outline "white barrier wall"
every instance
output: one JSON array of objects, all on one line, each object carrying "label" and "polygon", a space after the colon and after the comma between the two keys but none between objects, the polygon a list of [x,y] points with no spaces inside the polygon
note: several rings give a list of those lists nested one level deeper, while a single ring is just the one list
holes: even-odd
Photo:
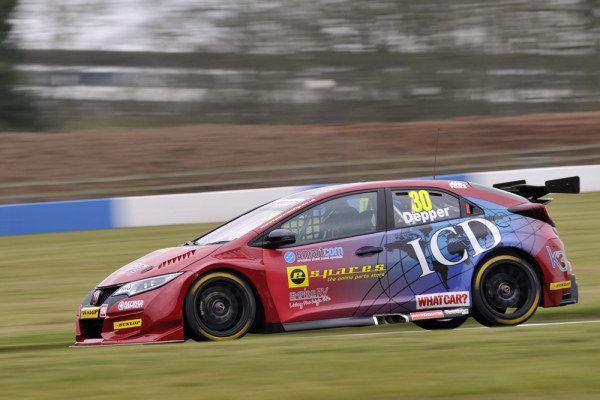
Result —
[{"label": "white barrier wall", "polygon": [[[267,202],[299,191],[306,190],[315,186],[293,186],[291,187],[241,190],[175,195],[132,197],[113,199],[112,205],[113,227],[128,227],[212,222],[221,222],[226,221],[242,213]],[[593,166],[578,166],[500,171],[441,176],[436,179],[446,179],[470,181],[490,186],[497,183],[525,179],[528,184],[541,185],[547,180],[579,175],[581,179],[581,191],[600,191],[600,165]]]},{"label": "white barrier wall", "polygon": [[112,225],[117,228],[128,227],[198,223],[219,222],[226,221],[249,210],[268,202],[313,187],[305,186],[289,187],[211,192],[188,194],[132,197],[113,199],[112,206]]},{"label": "white barrier wall", "polygon": [[[8,205],[0,205],[0,236],[22,234],[131,227],[198,223],[223,222],[260,205],[278,198],[317,186],[290,186],[288,187],[169,195],[136,197]],[[600,165],[514,170],[440,176],[436,179],[463,180],[491,186],[496,183],[525,179],[529,184],[543,185],[546,180],[575,176],[581,176],[581,192],[600,191]]]}]

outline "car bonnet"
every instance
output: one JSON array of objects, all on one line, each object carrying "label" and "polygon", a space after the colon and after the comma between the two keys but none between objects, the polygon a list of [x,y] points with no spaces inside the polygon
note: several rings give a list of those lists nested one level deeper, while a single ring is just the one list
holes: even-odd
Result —
[{"label": "car bonnet", "polygon": [[100,287],[116,285],[156,276],[177,272],[189,265],[202,259],[214,252],[219,246],[182,246],[160,249],[152,252],[122,267],[103,280],[99,285]]}]

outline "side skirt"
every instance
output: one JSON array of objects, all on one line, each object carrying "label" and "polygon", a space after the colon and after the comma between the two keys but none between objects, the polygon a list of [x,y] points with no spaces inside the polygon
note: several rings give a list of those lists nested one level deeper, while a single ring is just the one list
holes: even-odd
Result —
[{"label": "side skirt", "polygon": [[282,324],[285,332],[288,332],[304,330],[325,329],[341,327],[364,326],[378,325],[376,316],[369,316],[367,317],[352,317],[331,319],[286,323]]},{"label": "side skirt", "polygon": [[265,324],[264,333],[274,333],[321,329],[326,329],[342,327],[353,327],[379,325],[411,322],[416,320],[433,319],[446,319],[470,315],[470,308],[457,308],[455,309],[431,310],[402,314],[403,313],[374,315],[370,316],[341,318],[285,323],[269,323]]}]

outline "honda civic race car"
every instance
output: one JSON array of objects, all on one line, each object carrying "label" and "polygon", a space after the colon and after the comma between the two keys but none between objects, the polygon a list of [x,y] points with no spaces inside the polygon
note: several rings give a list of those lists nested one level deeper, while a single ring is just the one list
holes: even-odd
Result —
[{"label": "honda civic race car", "polygon": [[394,322],[412,322],[425,329],[456,328],[471,316],[485,326],[517,325],[529,319],[539,306],[554,307],[578,302],[578,287],[563,245],[544,204],[551,200],[540,198],[549,193],[579,193],[579,177],[546,181],[546,186],[531,186],[522,181],[504,183],[495,188],[459,181],[425,180],[394,181],[348,184],[317,188],[278,199],[255,209],[183,245],[157,250],[124,266],[106,278],[87,295],[79,309],[76,324],[76,346],[181,341],[191,338],[199,340],[236,339],[249,332],[269,333],[346,326],[360,326]]}]

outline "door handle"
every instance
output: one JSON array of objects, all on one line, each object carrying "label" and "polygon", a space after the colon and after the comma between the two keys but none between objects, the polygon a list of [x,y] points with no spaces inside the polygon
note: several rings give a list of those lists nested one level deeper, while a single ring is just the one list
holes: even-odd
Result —
[{"label": "door handle", "polygon": [[358,249],[355,253],[357,256],[361,256],[371,254],[379,253],[383,251],[383,248],[379,247],[367,246]]}]

